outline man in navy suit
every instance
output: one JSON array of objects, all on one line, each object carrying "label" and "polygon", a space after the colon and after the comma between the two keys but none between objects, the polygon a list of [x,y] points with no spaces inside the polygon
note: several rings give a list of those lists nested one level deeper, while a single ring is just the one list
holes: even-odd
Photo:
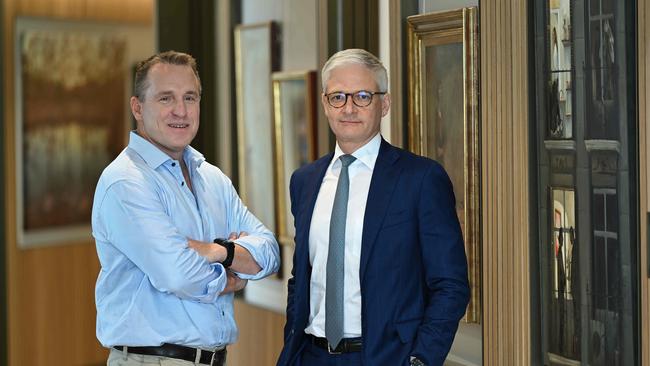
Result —
[{"label": "man in navy suit", "polygon": [[434,161],[391,146],[380,136],[380,120],[390,109],[390,97],[387,93],[387,71],[375,56],[361,49],[349,49],[337,53],[328,60],[322,71],[322,105],[337,142],[334,152],[296,171],[290,181],[291,209],[295,219],[295,251],[292,276],[289,280],[285,344],[277,365],[368,365],[372,366],[417,365],[437,366],[443,364],[469,300],[466,257],[451,182],[443,168]]}]

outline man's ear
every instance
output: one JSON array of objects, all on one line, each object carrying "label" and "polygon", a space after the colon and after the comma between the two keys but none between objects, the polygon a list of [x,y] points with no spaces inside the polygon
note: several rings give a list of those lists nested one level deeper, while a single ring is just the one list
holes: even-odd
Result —
[{"label": "man's ear", "polygon": [[323,108],[325,109],[327,106],[327,101],[325,93],[321,93],[321,103]]},{"label": "man's ear", "polygon": [[387,93],[381,98],[382,102],[382,117],[387,116],[385,115],[389,112],[391,103],[390,94]]},{"label": "man's ear", "polygon": [[329,118],[329,105],[327,101],[327,97],[326,97],[325,93],[321,93],[321,102],[324,114]]},{"label": "man's ear", "polygon": [[130,103],[131,111],[136,121],[142,121],[142,105],[138,98],[136,96],[132,96],[130,99]]}]

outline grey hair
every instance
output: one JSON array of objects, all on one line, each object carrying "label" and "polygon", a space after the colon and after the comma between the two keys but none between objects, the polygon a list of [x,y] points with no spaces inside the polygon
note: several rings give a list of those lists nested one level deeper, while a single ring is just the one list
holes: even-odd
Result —
[{"label": "grey hair", "polygon": [[387,92],[388,82],[387,70],[378,58],[368,51],[361,49],[348,49],[337,52],[330,57],[323,67],[321,74],[323,92],[326,92],[326,87],[330,77],[332,70],[338,67],[352,64],[356,64],[364,66],[374,74],[375,81],[380,92]]}]

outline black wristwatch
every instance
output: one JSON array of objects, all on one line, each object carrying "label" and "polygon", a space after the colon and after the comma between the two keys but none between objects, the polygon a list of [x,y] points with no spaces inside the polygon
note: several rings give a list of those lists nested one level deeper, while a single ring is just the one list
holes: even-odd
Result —
[{"label": "black wristwatch", "polygon": [[234,257],[235,243],[231,241],[226,239],[216,238],[215,240],[214,238],[214,243],[218,244],[226,248],[227,252],[226,258],[220,263],[222,264],[224,268],[229,268],[232,264]]},{"label": "black wristwatch", "polygon": [[425,363],[416,357],[411,356],[410,361],[410,365],[413,366],[426,366]]}]

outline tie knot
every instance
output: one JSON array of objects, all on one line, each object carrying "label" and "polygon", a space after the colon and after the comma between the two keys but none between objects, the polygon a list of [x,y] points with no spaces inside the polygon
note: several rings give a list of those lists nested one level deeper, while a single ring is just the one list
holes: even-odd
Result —
[{"label": "tie knot", "polygon": [[340,156],[340,159],[343,167],[346,168],[356,159],[354,156],[347,154]]}]

